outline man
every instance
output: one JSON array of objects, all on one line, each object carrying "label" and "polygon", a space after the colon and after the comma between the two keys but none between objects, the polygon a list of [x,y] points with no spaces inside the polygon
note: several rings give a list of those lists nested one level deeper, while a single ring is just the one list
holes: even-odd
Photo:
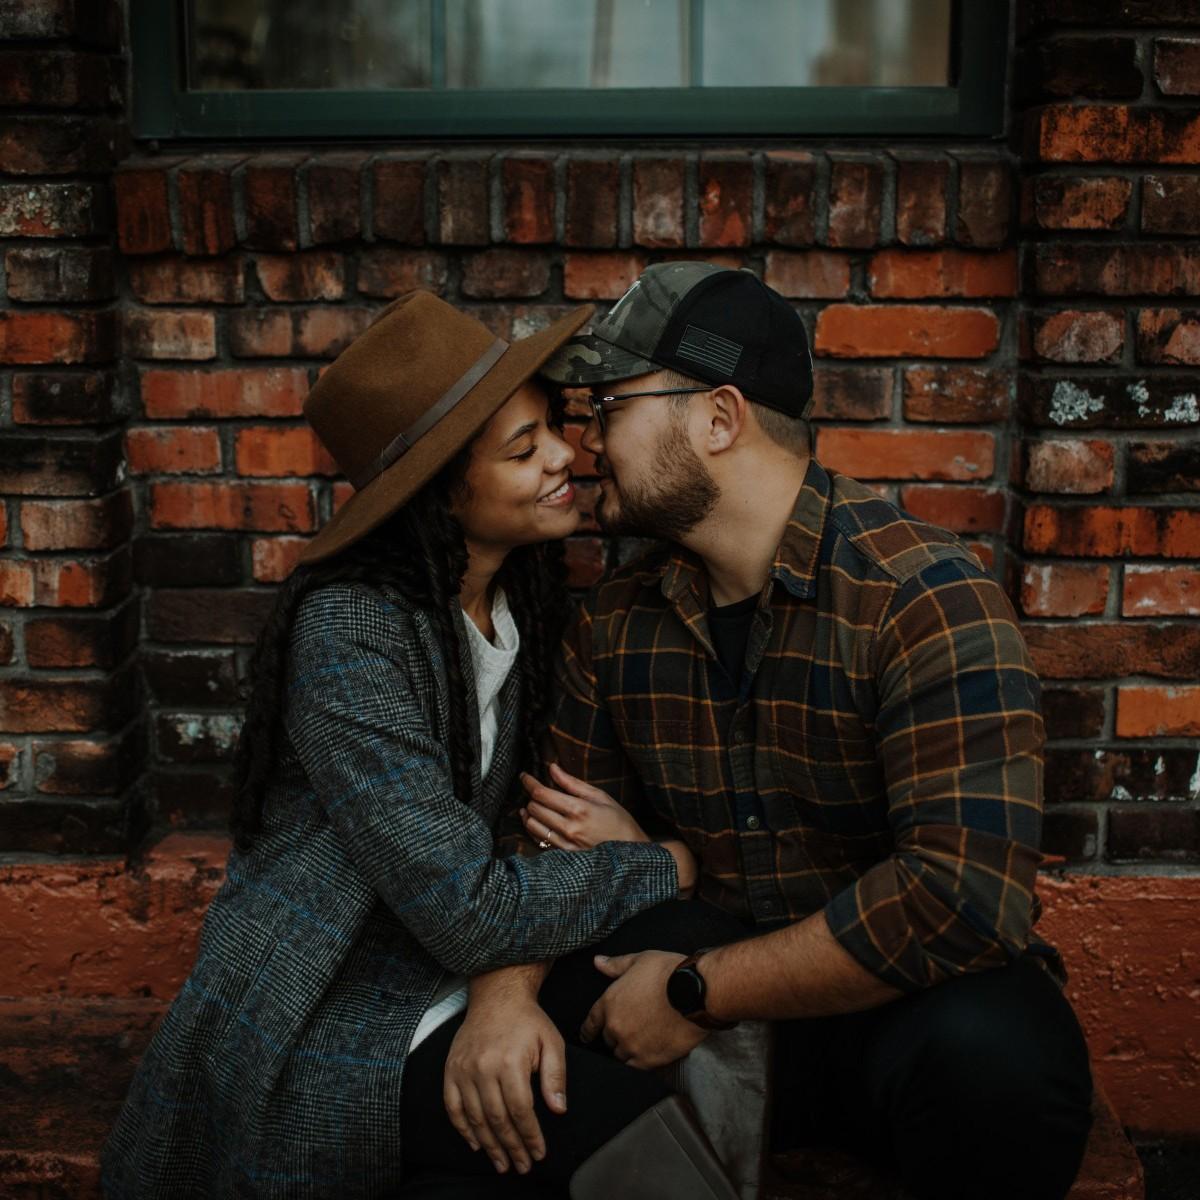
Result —
[{"label": "man", "polygon": [[[647,827],[682,834],[700,862],[699,899],[742,921],[741,938],[698,954],[666,953],[649,913],[636,918],[640,951],[596,962],[610,984],[584,1019],[582,1037],[604,1037],[620,1059],[646,1069],[684,1056],[714,1028],[749,1017],[776,1021],[775,1134],[785,1144],[834,1144],[894,1170],[917,1197],[1063,1197],[1079,1167],[1089,1125],[1090,1082],[1083,1038],[1056,981],[1056,955],[1031,937],[1042,806],[1039,686],[1006,596],[971,552],[952,534],[920,523],[854,481],[824,469],[808,452],[813,373],[803,324],[790,305],[751,274],[688,262],[651,266],[592,333],[572,340],[543,370],[557,384],[591,389],[593,414],[583,440],[604,474],[597,516],[607,530],[663,538],[668,546],[624,567],[592,593],[566,638],[553,739],[561,767],[628,806]],[[515,1038],[545,970],[516,968],[476,982],[454,1069],[471,1086],[501,1073],[477,1047]],[[585,787],[530,784],[530,829],[545,845],[566,847]],[[492,1125],[511,1145],[543,1145],[510,1071],[502,1091],[514,1100]]]}]

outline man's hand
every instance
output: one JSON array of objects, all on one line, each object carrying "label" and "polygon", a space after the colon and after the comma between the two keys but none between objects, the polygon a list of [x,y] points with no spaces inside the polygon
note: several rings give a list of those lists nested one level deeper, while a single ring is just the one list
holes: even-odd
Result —
[{"label": "man's hand", "polygon": [[544,1100],[552,1112],[566,1112],[566,1070],[563,1038],[543,1010],[529,996],[512,996],[507,1003],[474,1004],[474,1000],[448,1054],[444,1076],[444,1102],[450,1121],[474,1150],[485,1149],[497,1171],[504,1174],[511,1162],[522,1175],[530,1169],[532,1160],[540,1161],[546,1154],[544,1138],[533,1108],[531,1075],[537,1071]]},{"label": "man's hand", "polygon": [[677,1012],[666,999],[667,978],[687,956],[650,949],[639,953],[615,957],[595,956],[596,968],[614,980],[590,1011],[581,1028],[581,1037],[586,1042],[601,1034],[620,1060],[640,1069],[650,1069],[676,1061],[686,1055],[707,1036],[707,1032]]}]

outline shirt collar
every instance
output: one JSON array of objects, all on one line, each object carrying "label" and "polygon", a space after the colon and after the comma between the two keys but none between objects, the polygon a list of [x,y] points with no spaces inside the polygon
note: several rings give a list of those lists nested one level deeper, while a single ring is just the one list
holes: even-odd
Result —
[{"label": "shirt collar", "polygon": [[[769,577],[780,582],[791,594],[803,600],[815,595],[820,546],[831,503],[831,482],[829,474],[814,458],[810,458],[804,479],[769,572]],[[662,564],[661,592],[668,601],[677,602],[689,589],[694,590],[697,600],[703,602],[701,585],[704,573],[700,557],[682,546],[674,545]]]}]

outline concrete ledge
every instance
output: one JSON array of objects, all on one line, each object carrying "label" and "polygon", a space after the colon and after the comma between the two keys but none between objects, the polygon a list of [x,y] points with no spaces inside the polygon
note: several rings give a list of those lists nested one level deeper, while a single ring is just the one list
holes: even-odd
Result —
[{"label": "concrete ledge", "polygon": [[[1063,951],[1071,976],[1068,991],[1087,1033],[1096,1075],[1126,1126],[1145,1136],[1200,1137],[1200,1049],[1197,1042],[1196,1016],[1200,982],[1200,876],[1095,876],[1044,874],[1038,887],[1046,910],[1040,930]],[[144,997],[169,1002],[190,969],[202,915],[222,879],[228,841],[213,835],[173,834],[157,844],[140,865],[128,870],[122,860],[45,860],[0,866],[0,997]]]}]

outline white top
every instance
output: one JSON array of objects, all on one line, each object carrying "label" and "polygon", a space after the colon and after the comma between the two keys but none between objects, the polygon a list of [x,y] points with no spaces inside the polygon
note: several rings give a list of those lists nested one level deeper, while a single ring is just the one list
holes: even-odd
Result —
[{"label": "white top", "polygon": [[[481,779],[486,777],[491,765],[499,723],[500,694],[517,657],[519,649],[519,634],[503,591],[497,587],[491,613],[495,636],[494,641],[489,641],[468,616],[465,620],[473,668],[480,725]],[[466,976],[447,976],[441,983],[429,1007],[423,1015],[410,1045],[413,1050],[441,1025],[466,1008],[468,996]]]}]

